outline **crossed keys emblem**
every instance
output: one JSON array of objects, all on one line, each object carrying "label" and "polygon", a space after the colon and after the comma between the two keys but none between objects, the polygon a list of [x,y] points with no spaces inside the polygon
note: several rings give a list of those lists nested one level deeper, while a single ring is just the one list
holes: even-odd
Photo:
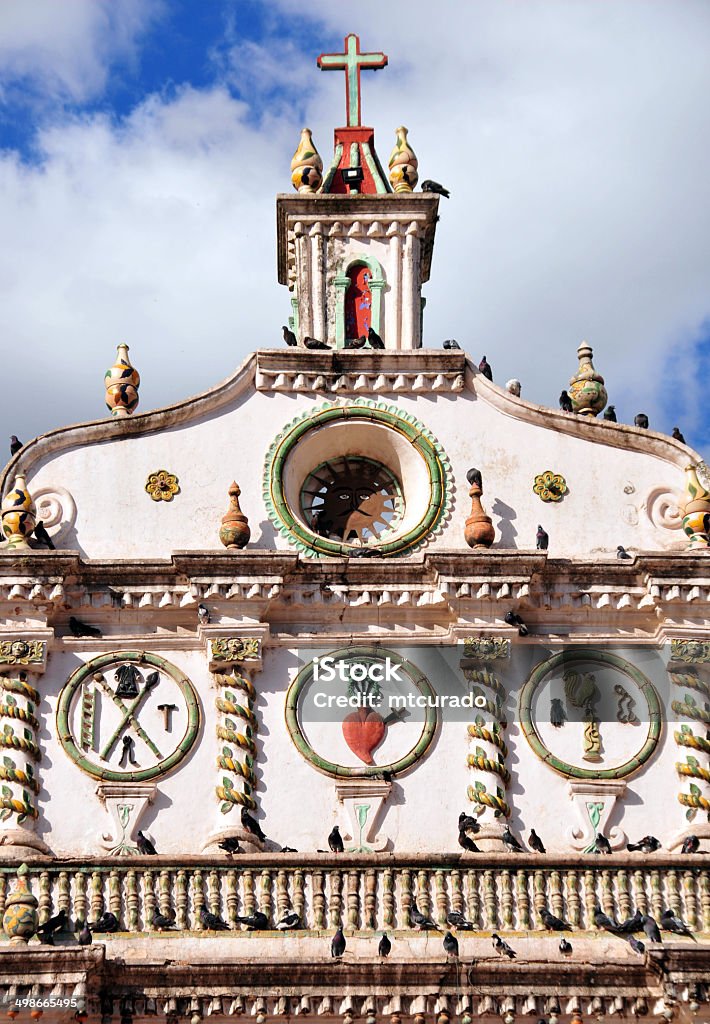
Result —
[{"label": "crossed keys emblem", "polygon": [[[123,738],[123,751],[121,759],[121,768],[128,759],[131,764],[137,764],[134,755],[134,740],[128,735],[123,735],[132,727],[158,760],[162,760],[162,754],[138,720],[138,712],[150,693],[160,683],[160,675],[158,671],[151,672],[144,681],[138,669],[133,664],[123,664],[116,670],[115,675],[118,685],[114,691],[101,672],[94,673],[93,679],[119,710],[122,716],[118,725],[100,752],[101,761],[108,761],[112,754],[119,740]],[[93,745],[93,731],[94,715],[92,707],[89,713],[85,708],[82,724],[82,745],[85,749]]]}]

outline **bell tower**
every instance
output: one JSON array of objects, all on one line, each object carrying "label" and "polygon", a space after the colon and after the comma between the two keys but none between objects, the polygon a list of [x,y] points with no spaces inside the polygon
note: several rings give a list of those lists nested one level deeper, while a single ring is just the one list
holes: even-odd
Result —
[{"label": "bell tower", "polygon": [[345,37],[343,53],[321,54],[316,61],[320,69],[345,71],[347,124],[334,130],[334,155],[326,172],[308,129],[304,129],[292,163],[292,181],[299,194],[277,196],[278,278],[292,293],[291,326],[300,344],[308,336],[340,350],[367,335],[370,327],[381,337],[387,350],[410,350],[422,347],[423,284],[429,279],[439,197],[431,192],[413,192],[418,179],[417,159],[407,140],[407,128],[396,128],[396,142],[389,161],[389,176],[385,175],[375,150],[373,129],[361,124],[361,71],[383,69],[389,61],[385,53],[361,53],[359,37],[352,34]]}]

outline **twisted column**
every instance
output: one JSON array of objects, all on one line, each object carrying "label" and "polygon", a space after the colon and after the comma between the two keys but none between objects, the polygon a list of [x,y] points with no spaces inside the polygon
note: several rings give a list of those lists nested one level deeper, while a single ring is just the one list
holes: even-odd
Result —
[{"label": "twisted column", "polygon": [[678,793],[678,800],[686,808],[685,817],[691,823],[699,811],[710,812],[710,772],[709,768],[710,742],[696,732],[696,728],[706,733],[710,724],[710,686],[700,678],[694,669],[679,667],[677,671],[670,671],[671,682],[682,692],[681,699],[672,700],[671,707],[675,714],[691,721],[680,723],[678,729],[674,730],[674,739],[684,760],[677,761],[675,767],[684,788]]}]

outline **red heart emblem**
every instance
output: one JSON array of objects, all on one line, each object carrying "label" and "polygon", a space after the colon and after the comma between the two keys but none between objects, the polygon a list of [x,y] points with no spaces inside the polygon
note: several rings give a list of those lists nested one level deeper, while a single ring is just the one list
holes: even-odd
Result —
[{"label": "red heart emblem", "polygon": [[342,730],[345,740],[349,747],[361,761],[368,765],[374,764],[372,753],[382,740],[386,730],[385,724],[381,716],[375,711],[368,711],[363,707],[345,717],[342,723]]}]

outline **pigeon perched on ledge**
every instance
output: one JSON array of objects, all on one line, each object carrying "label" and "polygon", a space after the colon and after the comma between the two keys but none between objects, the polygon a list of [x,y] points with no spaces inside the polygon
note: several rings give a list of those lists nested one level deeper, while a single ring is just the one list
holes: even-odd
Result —
[{"label": "pigeon perched on ledge", "polygon": [[287,345],[291,347],[297,346],[297,340],[296,336],[293,331],[289,329],[285,324],[282,328],[283,334],[283,338]]},{"label": "pigeon perched on ledge", "polygon": [[430,179],[425,179],[421,185],[422,192],[428,192],[440,195],[446,198],[450,198],[450,192],[439,183]]}]

